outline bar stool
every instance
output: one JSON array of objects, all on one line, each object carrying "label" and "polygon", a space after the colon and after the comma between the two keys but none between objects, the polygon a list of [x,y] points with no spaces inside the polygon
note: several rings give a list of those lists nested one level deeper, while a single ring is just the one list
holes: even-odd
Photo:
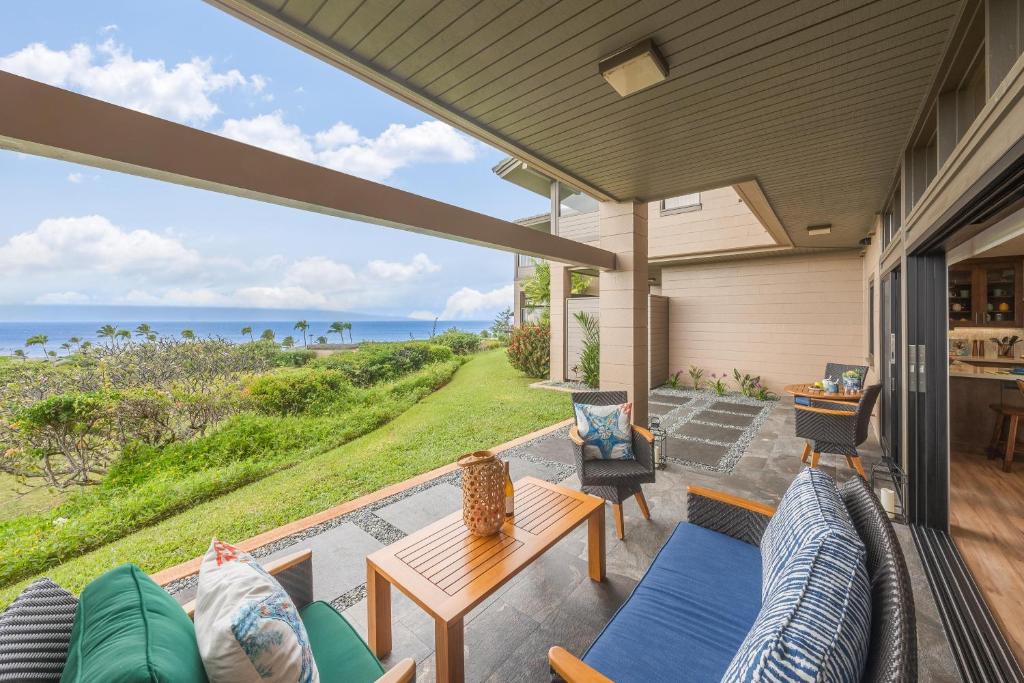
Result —
[{"label": "bar stool", "polygon": [[[1021,422],[1024,417],[1024,407],[1007,406],[999,404],[990,404],[989,408],[996,412],[996,422],[988,454],[991,459],[1003,454],[1003,463],[1002,468],[1004,472],[1010,472],[1015,455],[1018,432]],[[1016,380],[1016,385],[1019,392],[1024,396],[1024,380]],[[1002,444],[1003,425],[1009,420],[1005,445]]]}]

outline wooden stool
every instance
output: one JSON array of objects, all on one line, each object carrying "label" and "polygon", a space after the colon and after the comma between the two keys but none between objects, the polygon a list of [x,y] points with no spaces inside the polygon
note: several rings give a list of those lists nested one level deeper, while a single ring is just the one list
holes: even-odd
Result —
[{"label": "wooden stool", "polygon": [[[1003,463],[1002,468],[1004,472],[1010,472],[1014,458],[1019,427],[1024,416],[1024,408],[994,404],[990,404],[989,408],[997,413],[996,422],[989,448],[989,457],[993,458],[1003,454]],[[1002,429],[1008,418],[1009,422],[1005,446],[1002,446]]]}]

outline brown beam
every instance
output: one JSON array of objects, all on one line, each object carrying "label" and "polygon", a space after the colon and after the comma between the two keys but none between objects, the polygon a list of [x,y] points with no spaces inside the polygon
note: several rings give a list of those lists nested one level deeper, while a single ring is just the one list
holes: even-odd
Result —
[{"label": "brown beam", "polygon": [[615,256],[611,252],[505,221],[279,154],[0,71],[0,147],[297,208],[530,255],[574,265],[608,270],[615,269]]}]

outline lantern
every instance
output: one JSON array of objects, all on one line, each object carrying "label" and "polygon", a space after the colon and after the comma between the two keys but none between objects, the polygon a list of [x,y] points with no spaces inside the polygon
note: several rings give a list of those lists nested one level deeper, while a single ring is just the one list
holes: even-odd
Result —
[{"label": "lantern", "polygon": [[654,438],[654,461],[656,469],[665,469],[667,462],[667,432],[662,428],[659,416],[652,416],[650,420],[650,431]]}]

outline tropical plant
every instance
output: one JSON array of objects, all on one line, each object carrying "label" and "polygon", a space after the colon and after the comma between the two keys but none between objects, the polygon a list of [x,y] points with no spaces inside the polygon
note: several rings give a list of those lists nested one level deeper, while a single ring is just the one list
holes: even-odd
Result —
[{"label": "tropical plant", "polygon": [[514,313],[512,307],[506,307],[497,315],[491,328],[492,335],[502,341],[506,341],[511,331],[513,324]]},{"label": "tropical plant", "polygon": [[362,345],[357,351],[338,353],[314,360],[309,364],[314,367],[342,371],[349,381],[360,387],[366,387],[382,382],[396,379],[428,364],[452,360],[454,354],[449,347],[421,341],[398,343],[379,343]]},{"label": "tropical plant", "polygon": [[75,346],[81,346],[82,342],[81,338],[76,336],[73,336],[68,339],[69,343]]},{"label": "tropical plant", "polygon": [[250,338],[250,342],[254,341],[253,334],[253,328],[250,326],[243,326],[239,332],[243,335],[248,335]]},{"label": "tropical plant", "polygon": [[195,339],[195,332],[191,329],[186,329],[181,330],[181,335],[182,339],[190,341]]},{"label": "tropical plant", "polygon": [[758,381],[753,388],[751,396],[761,401],[778,400],[778,395],[770,391]]},{"label": "tropical plant", "polygon": [[694,365],[689,365],[688,372],[694,389],[700,391],[704,386],[704,370]]},{"label": "tropical plant", "polygon": [[22,359],[23,360],[27,360],[27,357],[24,350],[20,349],[16,349],[13,353],[14,356]]},{"label": "tropical plant", "polygon": [[66,357],[71,355],[72,344],[69,340],[61,344],[61,348],[65,350]]},{"label": "tropical plant", "polygon": [[727,392],[727,377],[725,373],[720,376],[712,372],[709,387],[719,396],[724,396]]},{"label": "tropical plant", "polygon": [[449,347],[456,355],[466,355],[478,351],[480,346],[480,337],[474,334],[461,331],[453,327],[439,335],[436,335],[431,338],[431,343]]},{"label": "tropical plant", "polygon": [[583,346],[580,356],[578,368],[583,382],[591,388],[597,388],[600,383],[600,333],[599,318],[585,311],[577,311],[574,316],[583,331]]},{"label": "tropical plant", "polygon": [[275,334],[273,330],[268,328],[264,330],[261,334],[261,340],[269,341],[273,341],[275,338]]},{"label": "tropical plant", "polygon": [[676,389],[680,388],[681,384],[680,378],[683,371],[679,370],[677,372],[670,374],[666,382],[667,385],[671,388]]},{"label": "tropical plant", "polygon": [[507,352],[508,358],[512,367],[530,377],[543,378],[549,376],[550,348],[550,327],[541,323],[519,325],[511,331]]},{"label": "tropical plant", "polygon": [[26,340],[25,345],[26,348],[37,345],[41,347],[44,355],[48,355],[46,348],[46,345],[49,340],[47,335],[42,334],[38,334],[30,337]]},{"label": "tropical plant", "polygon": [[344,343],[345,332],[347,323],[339,321],[334,321],[336,322],[332,322],[328,329],[327,334],[338,334],[340,338],[342,343]]},{"label": "tropical plant", "polygon": [[749,374],[741,374],[739,370],[734,368],[733,373],[733,377],[742,395],[746,397],[753,397],[755,392],[755,387],[760,384],[760,376],[753,376]]},{"label": "tropical plant", "polygon": [[[541,316],[540,323],[547,326],[550,322],[550,295],[551,279],[550,262],[539,262],[535,267],[533,276],[527,280],[523,282],[522,289],[530,305],[546,307]],[[582,294],[589,286],[590,278],[580,273],[572,273],[570,279],[570,293],[575,294]]]},{"label": "tropical plant", "polygon": [[303,343],[304,347],[308,346],[307,335],[307,331],[309,327],[308,321],[304,320],[299,320],[294,325],[293,329],[302,331]]},{"label": "tropical plant", "polygon": [[122,339],[126,340],[126,343],[130,344],[132,335],[130,331],[126,329],[118,329],[115,334],[116,339]]},{"label": "tropical plant", "polygon": [[97,329],[96,332],[97,336],[102,339],[109,339],[109,346],[113,347],[117,333],[117,329],[111,324],[106,324]]},{"label": "tropical plant", "polygon": [[143,322],[138,325],[135,329],[135,335],[145,339],[150,340],[151,336],[152,336],[157,334],[148,323]]},{"label": "tropical plant", "polygon": [[295,344],[295,339],[290,335],[283,338],[281,342],[281,347],[288,349],[293,348]]},{"label": "tropical plant", "polygon": [[328,343],[328,339],[326,336],[322,335],[316,338],[316,342],[321,345],[325,345]]}]

